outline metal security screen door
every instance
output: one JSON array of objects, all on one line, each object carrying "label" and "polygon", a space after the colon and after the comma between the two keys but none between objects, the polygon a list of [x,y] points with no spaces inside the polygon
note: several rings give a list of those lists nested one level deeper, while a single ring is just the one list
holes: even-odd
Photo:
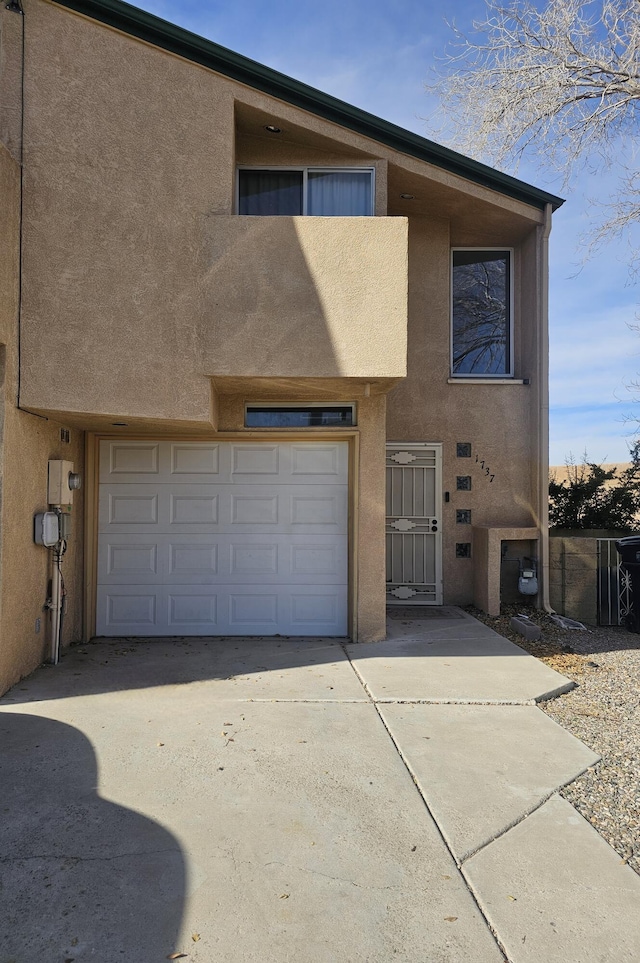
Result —
[{"label": "metal security screen door", "polygon": [[386,558],[387,604],[442,604],[442,562],[440,508],[442,500],[441,489],[441,473],[442,445],[422,443],[399,444],[389,443],[387,447],[386,462],[387,487],[386,492]]}]

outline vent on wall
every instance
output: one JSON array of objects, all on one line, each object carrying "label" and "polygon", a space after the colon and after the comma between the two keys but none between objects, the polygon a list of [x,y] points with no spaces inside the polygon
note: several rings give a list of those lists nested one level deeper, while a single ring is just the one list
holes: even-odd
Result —
[{"label": "vent on wall", "polygon": [[70,430],[66,428],[60,428],[60,438],[61,442],[66,444],[70,443]]}]

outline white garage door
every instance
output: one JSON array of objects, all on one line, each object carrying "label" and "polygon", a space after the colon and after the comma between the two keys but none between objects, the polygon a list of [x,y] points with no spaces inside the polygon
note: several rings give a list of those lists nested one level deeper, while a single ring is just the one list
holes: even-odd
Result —
[{"label": "white garage door", "polygon": [[113,440],[101,442],[97,609],[97,634],[110,636],[223,635],[347,635],[348,446],[346,442],[224,443]]}]

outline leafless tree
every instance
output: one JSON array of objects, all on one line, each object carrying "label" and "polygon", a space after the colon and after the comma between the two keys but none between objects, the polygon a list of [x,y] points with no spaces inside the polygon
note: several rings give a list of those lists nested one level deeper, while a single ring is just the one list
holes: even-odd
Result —
[{"label": "leafless tree", "polygon": [[620,171],[619,190],[603,209],[595,239],[626,233],[640,224],[640,175],[636,166],[640,141],[640,0],[548,0],[543,4],[530,0],[487,0],[487,16],[476,23],[469,37],[452,25],[455,36],[452,50],[428,89],[440,96],[445,132],[453,131],[450,141],[455,148],[500,166],[517,163],[523,154],[537,153],[544,163],[561,171],[567,182],[578,165],[585,164],[594,170]]}]

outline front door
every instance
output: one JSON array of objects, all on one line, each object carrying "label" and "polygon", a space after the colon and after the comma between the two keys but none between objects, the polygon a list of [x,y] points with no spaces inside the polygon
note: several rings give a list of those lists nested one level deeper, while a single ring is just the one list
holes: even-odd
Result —
[{"label": "front door", "polygon": [[417,443],[399,444],[389,443],[387,447],[386,462],[387,487],[386,494],[386,558],[387,604],[442,604],[442,552],[441,515],[442,493],[441,472],[442,444]]}]

